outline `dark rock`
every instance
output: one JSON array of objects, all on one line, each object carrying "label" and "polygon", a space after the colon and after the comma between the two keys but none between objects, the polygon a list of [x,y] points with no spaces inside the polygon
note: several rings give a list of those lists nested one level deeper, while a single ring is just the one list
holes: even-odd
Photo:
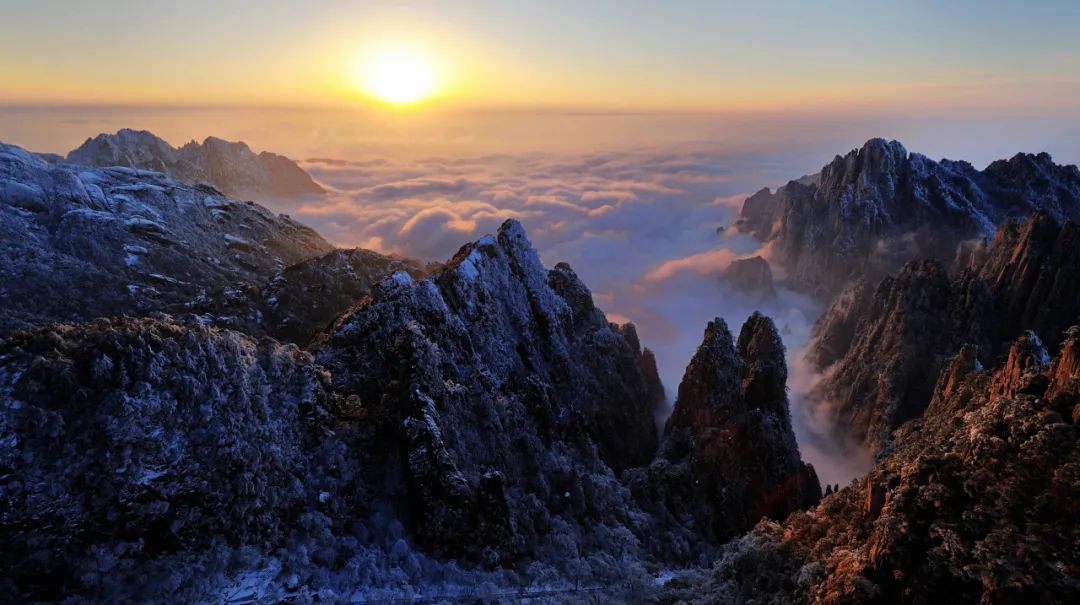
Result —
[{"label": "dark rock", "polygon": [[843,157],[837,156],[815,179],[794,181],[775,191],[763,190],[746,199],[737,228],[772,245],[773,258],[787,272],[789,284],[828,299],[859,278],[876,280],[917,258],[930,258],[944,263],[952,260],[960,243],[989,236],[1002,221],[1042,210],[1057,221],[1080,219],[1080,171],[1074,166],[1056,166],[1047,154],[1020,154],[1007,161],[997,161],[981,172],[967,163],[945,160],[938,162],[908,151],[898,142],[874,139]]},{"label": "dark rock", "polygon": [[[317,357],[333,373],[335,390],[346,397],[355,396],[371,411],[367,422],[381,427],[364,446],[369,452],[386,451],[388,474],[395,455],[406,461],[403,478],[413,531],[422,544],[438,555],[506,563],[535,550],[554,522],[577,524],[585,536],[608,524],[628,524],[633,507],[620,498],[614,472],[649,462],[658,444],[653,414],[662,390],[631,326],[617,330],[594,305],[588,290],[566,264],[545,271],[519,223],[507,221],[497,235],[466,246],[447,264],[420,282],[400,271],[376,287],[370,297],[344,316],[316,343]],[[591,490],[592,498],[582,502],[582,490]]]},{"label": "dark rock", "polygon": [[774,286],[772,273],[768,263],[765,259],[759,256],[735,260],[721,272],[720,280],[745,293],[757,295],[764,299],[775,298],[777,294]]},{"label": "dark rock", "polygon": [[985,363],[1007,356],[1013,340],[1030,330],[1029,340],[1051,352],[1058,347],[1068,327],[1080,317],[1080,288],[1073,276],[1080,275],[1080,228],[1074,223],[1059,223],[1042,211],[1022,223],[1008,221],[1002,225],[979,266],[968,267],[951,280],[933,260],[908,264],[896,278],[885,278],[872,293],[862,284],[845,294],[818,320],[807,358],[821,371],[829,370],[812,395],[818,405],[826,407],[840,431],[877,448],[885,444],[891,431],[907,420],[920,416],[932,393],[931,386],[950,356],[965,343],[972,343]]},{"label": "dark rock", "polygon": [[[1064,352],[1076,349],[1076,331],[1071,333],[1062,354],[1050,364],[1004,367],[991,372],[974,369],[970,350],[956,357],[942,382],[951,386],[939,389],[923,418],[898,430],[892,446],[864,479],[834,493],[813,510],[792,515],[781,525],[763,521],[748,535],[726,546],[709,576],[686,588],[672,586],[660,601],[727,602],[740,594],[777,603],[932,603],[944,598],[967,603],[1069,603],[1080,598],[1074,514],[1080,497],[1080,429],[1050,409],[1042,395],[1026,391],[1033,375],[1041,374],[1047,384],[1076,384],[1077,377]],[[1026,336],[1012,346],[1019,359],[1037,350]]]},{"label": "dark rock", "polygon": [[637,469],[628,479],[642,505],[655,514],[691,522],[697,534],[722,541],[750,528],[764,516],[781,519],[793,511],[816,504],[822,493],[813,468],[801,462],[791,427],[785,388],[786,371],[783,346],[771,320],[756,313],[745,323],[737,346],[721,318],[708,323],[703,341],[684,374],[675,407],[666,427],[660,455],[647,469]]}]

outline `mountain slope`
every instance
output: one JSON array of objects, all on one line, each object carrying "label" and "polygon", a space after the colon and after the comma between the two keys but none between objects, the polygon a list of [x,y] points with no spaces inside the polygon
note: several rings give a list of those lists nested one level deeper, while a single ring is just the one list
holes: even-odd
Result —
[{"label": "mountain slope", "polygon": [[49,321],[86,320],[101,316],[123,314],[138,315],[186,303],[206,291],[266,282],[284,267],[333,251],[333,247],[314,231],[283,215],[276,215],[251,202],[233,202],[207,187],[186,185],[156,173],[124,168],[83,168],[67,164],[51,165],[17,147],[4,145],[0,147],[0,241],[5,242],[0,254],[0,334]]},{"label": "mountain slope", "polygon": [[192,184],[207,183],[217,188],[229,197],[242,199],[252,197],[260,200],[326,192],[310,176],[294,162],[283,156],[267,152],[256,154],[243,142],[231,142],[210,136],[202,143],[190,142],[177,149],[150,132],[123,129],[114,134],[103,134],[88,139],[79,147],[69,152],[66,159],[70,163],[99,167],[119,166],[159,172],[178,180]]},{"label": "mountain slope", "polygon": [[1055,351],[1067,328],[1080,320],[1080,289],[1075,278],[1080,272],[1080,229],[1075,222],[1059,223],[1047,213],[1037,213],[1024,222],[1008,221],[1000,227],[990,248],[976,252],[951,280],[941,266],[932,260],[907,264],[897,277],[886,278],[874,289],[859,284],[834,304],[816,323],[808,357],[826,375],[815,388],[812,398],[829,409],[838,430],[876,448],[886,444],[891,431],[903,422],[921,415],[929,398],[933,382],[948,356],[964,343],[978,344],[980,361],[990,367],[1008,352],[1008,344],[1026,330],[1032,330]]}]

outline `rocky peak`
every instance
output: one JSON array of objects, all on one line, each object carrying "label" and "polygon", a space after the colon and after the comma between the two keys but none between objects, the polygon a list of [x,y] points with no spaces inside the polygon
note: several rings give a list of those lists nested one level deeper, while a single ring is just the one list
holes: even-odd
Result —
[{"label": "rocky peak", "polygon": [[1075,166],[1058,166],[1045,154],[1034,156],[1023,155],[995,163],[981,173],[966,162],[944,160],[936,162],[916,153],[909,153],[899,142],[874,139],[825,166],[816,180],[789,183],[773,193],[763,189],[746,200],[736,227],[772,245],[773,259],[786,271],[790,284],[828,300],[849,284],[863,277],[875,280],[898,270],[906,262],[924,257],[947,263],[956,257],[958,245],[989,236],[1000,222],[1042,210],[1058,221],[1080,219],[1080,173]]},{"label": "rocky peak", "polygon": [[[943,268],[935,261],[909,262],[897,276],[884,279],[869,297],[863,292],[843,297],[816,324],[809,359],[822,361],[838,358],[825,377],[813,390],[810,398],[830,414],[839,431],[877,448],[886,441],[893,428],[905,421],[920,415],[928,403],[940,366],[940,360],[950,344],[949,315],[943,312],[951,302],[951,284]],[[851,300],[867,300],[859,305],[858,317],[851,317]],[[841,356],[836,357],[844,342],[849,343]],[[851,324],[857,325],[852,338],[848,337]],[[830,335],[829,330],[840,331]]]},{"label": "rocky peak", "polygon": [[721,272],[720,279],[737,290],[752,295],[757,295],[764,299],[775,298],[777,294],[774,285],[772,272],[768,262],[759,255],[747,258],[734,260]]},{"label": "rocky peak", "polygon": [[908,263],[897,277],[884,279],[870,296],[863,285],[840,297],[816,324],[808,358],[827,374],[814,390],[818,402],[832,412],[839,429],[877,447],[884,444],[890,431],[903,422],[920,415],[933,394],[928,387],[945,365],[945,360],[967,342],[972,344],[985,364],[1003,360],[1010,373],[996,393],[1010,392],[1020,384],[1032,359],[1047,359],[1019,343],[1045,342],[1046,351],[1056,351],[1066,332],[1080,314],[1080,293],[1072,276],[1080,274],[1080,232],[1075,223],[1059,223],[1047,212],[1036,213],[1026,221],[1006,221],[998,230],[989,249],[980,254],[982,261],[965,269],[952,280],[934,262]]},{"label": "rocky peak", "polygon": [[264,199],[296,196],[311,193],[325,193],[295,162],[281,156],[267,152],[256,155],[244,142],[232,142],[209,136],[202,144],[192,141],[177,149],[150,132],[123,129],[114,134],[101,134],[68,153],[67,162],[100,167],[120,166],[155,171],[191,184],[207,183],[230,197],[252,197]]},{"label": "rocky peak", "polygon": [[[512,560],[535,546],[558,516],[570,523],[580,511],[625,509],[626,502],[583,501],[582,490],[600,490],[594,498],[617,497],[619,491],[591,486],[617,483],[613,472],[649,462],[658,444],[653,414],[662,391],[655,374],[649,375],[633,328],[610,325],[568,265],[546,271],[518,221],[506,221],[496,234],[466,245],[445,265],[421,281],[399,272],[375,287],[371,295],[339,320],[315,345],[318,359],[331,370],[335,390],[366,408],[366,426],[380,428],[362,432],[365,451],[385,452],[385,475],[375,481],[401,485],[409,511],[410,527],[420,542],[435,553],[495,562]],[[406,461],[399,472],[392,460]]]},{"label": "rocky peak", "polygon": [[744,361],[745,366],[741,382],[741,387],[749,406],[758,409],[778,420],[786,432],[792,430],[786,392],[786,387],[788,375],[785,358],[785,348],[771,318],[755,311],[742,327],[737,344],[737,353]]},{"label": "rocky peak", "polygon": [[708,581],[682,592],[676,584],[667,599],[673,602],[703,594],[722,602],[735,601],[737,595],[752,594],[769,602],[860,603],[891,602],[891,595],[902,595],[905,602],[932,602],[946,594],[960,602],[1072,602],[1080,592],[1080,584],[1070,569],[1078,562],[1072,528],[1077,490],[1076,470],[1080,457],[1080,429],[1069,414],[1076,402],[1076,390],[1057,398],[1042,394],[1046,384],[1078,384],[1074,355],[1080,330],[1071,328],[1059,356],[1047,366],[1042,346],[1028,333],[1013,343],[1008,361],[996,370],[983,371],[975,359],[975,347],[964,347],[943,372],[935,400],[924,416],[899,428],[890,447],[880,453],[866,477],[832,493],[810,512],[793,514],[781,524],[761,523],[748,535],[725,546]]},{"label": "rocky peak", "polygon": [[782,518],[792,511],[815,504],[822,494],[813,468],[801,462],[791,427],[784,382],[787,372],[783,356],[783,346],[770,319],[755,312],[742,329],[737,347],[723,319],[715,319],[706,326],[703,341],[687,367],[671,417],[667,423],[660,454],[650,467],[633,472],[628,479],[637,498],[654,514],[692,519],[696,533],[723,541],[750,527],[763,517]]},{"label": "rocky peak", "polygon": [[819,184],[823,196],[850,197],[857,203],[863,201],[873,203],[883,199],[895,197],[902,178],[907,169],[908,153],[904,146],[897,141],[887,141],[878,137],[867,141],[860,149],[854,150],[842,157],[838,156],[822,169]]},{"label": "rocky peak", "polygon": [[732,335],[723,319],[716,318],[707,324],[702,341],[688,365],[678,389],[678,395],[672,416],[668,420],[666,432],[671,432],[674,428],[715,426],[728,418],[745,410],[745,401],[742,395],[741,385],[744,365],[735,348]]}]

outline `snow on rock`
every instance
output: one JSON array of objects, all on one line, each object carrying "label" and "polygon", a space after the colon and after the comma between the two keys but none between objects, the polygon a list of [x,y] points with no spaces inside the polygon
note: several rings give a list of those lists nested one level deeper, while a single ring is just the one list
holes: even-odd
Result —
[{"label": "snow on rock", "polygon": [[[68,154],[67,162],[89,166],[110,167],[113,172],[139,176],[142,171],[129,170],[135,168],[158,172],[191,184],[209,183],[229,197],[266,199],[324,192],[296,163],[282,156],[266,152],[257,155],[243,142],[236,143],[210,137],[200,144],[193,141],[177,149],[149,132],[123,129],[114,134],[102,134],[90,139]],[[183,198],[180,203],[192,203],[191,198]]]},{"label": "snow on rock", "polygon": [[898,142],[872,138],[860,148],[837,157],[813,177],[791,182],[774,192],[764,189],[745,200],[736,228],[771,244],[771,260],[787,271],[787,282],[827,300],[858,278],[878,279],[914,259],[933,258],[944,262],[953,258],[957,245],[966,240],[989,237],[1003,221],[1042,211],[1059,221],[1080,219],[1080,169],[1055,164],[1047,154],[1018,154],[1009,160],[999,160],[980,172],[965,162],[943,160],[937,163],[917,153],[910,153]]},{"label": "snow on rock", "polygon": [[[336,391],[359,402],[375,427],[367,452],[383,452],[369,461],[370,468],[386,468],[382,483],[401,484],[416,515],[410,522],[419,542],[435,554],[503,564],[537,551],[551,527],[568,527],[568,539],[582,545],[592,535],[630,523],[623,513],[634,508],[613,472],[648,462],[658,443],[653,417],[658,389],[640,369],[641,350],[596,309],[587,289],[565,265],[546,271],[517,221],[506,221],[497,235],[466,246],[449,263],[417,284],[399,272],[372,291],[372,296],[339,320],[315,345],[317,359],[330,370]],[[586,523],[577,515],[587,507],[600,515]],[[404,460],[402,469],[390,460]]]},{"label": "snow on rock", "polygon": [[[133,315],[173,308],[193,299],[200,290],[222,288],[239,284],[262,284],[281,268],[332,251],[332,247],[315,232],[285,217],[278,217],[253,204],[237,204],[153,172],[112,169],[91,169],[64,164],[48,164],[19,148],[0,144],[0,225],[0,237],[9,244],[0,251],[0,329],[0,334],[50,321],[86,320],[101,316],[125,313]],[[152,275],[167,276],[172,287],[157,290],[154,297],[143,280]],[[235,234],[245,228],[243,242],[266,242],[265,248],[240,242]],[[214,214],[222,207],[229,207],[228,213]]]}]

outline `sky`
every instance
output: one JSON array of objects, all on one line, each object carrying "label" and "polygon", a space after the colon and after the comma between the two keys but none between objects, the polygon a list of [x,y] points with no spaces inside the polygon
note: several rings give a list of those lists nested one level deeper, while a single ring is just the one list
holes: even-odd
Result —
[{"label": "sky", "polygon": [[387,47],[406,47],[429,56],[441,81],[435,103],[465,107],[564,108],[614,111],[802,111],[817,109],[886,110],[896,113],[928,111],[974,115],[1054,115],[1075,110],[1072,100],[1080,90],[1080,4],[1071,0],[912,2],[838,1],[806,2],[638,1],[511,1],[349,2],[337,0],[304,3],[282,0],[98,1],[0,0],[0,103],[58,103],[328,105],[363,103],[354,74],[364,57]]}]

